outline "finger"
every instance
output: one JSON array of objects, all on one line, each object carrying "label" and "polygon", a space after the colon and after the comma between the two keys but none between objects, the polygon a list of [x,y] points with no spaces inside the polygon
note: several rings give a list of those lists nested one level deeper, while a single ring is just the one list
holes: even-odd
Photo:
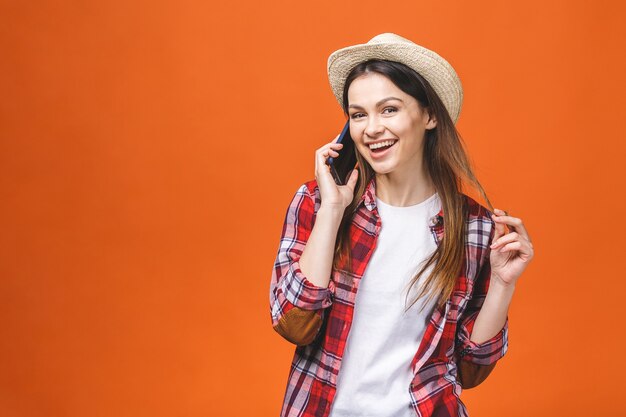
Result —
[{"label": "finger", "polygon": [[499,223],[495,221],[496,217],[496,216],[492,214],[492,216],[491,216],[494,221],[494,225],[495,229],[493,240],[494,241],[498,239],[502,236],[506,234],[506,227],[502,224]]},{"label": "finger", "polygon": [[533,258],[533,251],[529,246],[527,242],[520,241],[516,241],[510,243],[499,249],[497,249],[497,252],[506,252],[517,251],[517,256],[521,257],[523,261],[528,262]]},{"label": "finger", "polygon": [[331,149],[328,149],[328,150],[322,153],[322,154],[324,161],[327,161],[329,157],[337,158],[339,155],[340,154],[336,151]]},{"label": "finger", "polygon": [[334,150],[329,148],[323,152],[322,153],[323,160],[326,165],[330,165],[328,163],[328,159],[331,157],[336,158],[340,155],[339,154],[338,152]]},{"label": "finger", "polygon": [[328,160],[328,155],[323,153],[321,153],[317,155],[316,162],[316,168],[317,172],[320,172],[323,168],[324,170],[328,169],[327,158]]},{"label": "finger", "polygon": [[358,178],[358,170],[354,168],[350,175],[346,184],[353,192]]},{"label": "finger", "polygon": [[[503,217],[501,216],[507,215],[507,212],[504,211],[496,208],[494,208],[493,214],[498,218]],[[502,225],[505,231],[505,234],[510,232],[512,230],[504,223],[502,223]]]},{"label": "finger", "polygon": [[[343,146],[343,144],[334,143],[330,143],[323,146],[316,151],[316,154],[321,154],[324,162],[324,164],[328,165],[327,161],[329,157],[338,157],[339,155],[338,151],[334,150],[336,149],[340,150]],[[317,162],[318,158],[316,158]]]},{"label": "finger", "polygon": [[316,153],[323,153],[328,151],[332,149],[333,150],[340,150],[343,146],[343,144],[339,143],[330,143],[321,147],[316,150]]},{"label": "finger", "polygon": [[315,165],[315,177],[318,182],[323,181],[329,182],[331,181],[334,183],[333,177],[330,171],[330,167],[328,163],[329,156],[335,157],[339,156],[338,152],[330,148],[330,146],[340,147],[342,144],[327,144],[319,148],[316,152]]},{"label": "finger", "polygon": [[315,179],[318,179],[318,170],[319,164],[317,154],[315,160],[314,175]]},{"label": "finger", "polygon": [[500,249],[510,243],[515,242],[519,242],[523,245],[525,245],[529,247],[531,251],[533,246],[531,242],[530,242],[524,237],[513,232],[512,232],[494,241],[490,246],[491,250],[496,250]]},{"label": "finger", "polygon": [[325,174],[321,172],[324,170],[328,171],[328,166],[326,163],[327,157],[327,153],[326,153],[320,149],[316,152],[315,165],[315,171],[316,179],[318,175],[323,175]]},{"label": "finger", "polygon": [[499,252],[507,252],[515,250],[521,251],[522,247],[522,246],[521,242],[517,241],[516,241],[509,243],[498,249],[496,250]]},{"label": "finger", "polygon": [[343,144],[327,144],[320,148],[316,151],[316,155],[320,153],[323,157],[325,162],[327,160],[329,156],[337,157],[339,155],[338,151],[342,150]]},{"label": "finger", "polygon": [[495,212],[494,213],[499,220],[504,223],[515,227],[523,225],[521,219],[511,216],[503,214],[499,214]]},{"label": "finger", "polygon": [[492,249],[517,240],[522,239],[524,238],[515,232],[510,232],[499,238],[493,240],[492,244],[490,246]]},{"label": "finger", "polygon": [[494,212],[496,215],[495,221],[500,223],[505,224],[513,228],[517,232],[524,237],[529,241],[531,240],[526,229],[523,224],[522,220],[518,218],[502,214],[503,215],[498,215],[497,212],[504,213],[506,212],[498,209],[494,209]]}]

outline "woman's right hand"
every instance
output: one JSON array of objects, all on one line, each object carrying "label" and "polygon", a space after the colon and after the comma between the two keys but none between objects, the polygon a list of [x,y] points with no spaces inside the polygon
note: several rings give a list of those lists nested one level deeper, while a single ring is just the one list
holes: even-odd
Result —
[{"label": "woman's right hand", "polygon": [[351,173],[346,185],[337,185],[330,171],[330,167],[326,164],[326,160],[331,156],[335,158],[340,154],[336,151],[342,149],[343,145],[335,142],[339,139],[339,134],[333,141],[316,150],[315,171],[315,176],[320,191],[321,199],[321,205],[327,207],[338,209],[343,212],[348,205],[353,201],[354,189],[358,176],[358,170],[354,169]]}]

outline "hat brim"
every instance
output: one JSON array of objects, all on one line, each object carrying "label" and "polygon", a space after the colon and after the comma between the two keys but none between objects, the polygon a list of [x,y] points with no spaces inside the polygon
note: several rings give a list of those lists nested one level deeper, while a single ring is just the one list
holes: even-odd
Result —
[{"label": "hat brim", "polygon": [[373,59],[378,59],[399,62],[408,66],[420,74],[430,84],[445,106],[452,120],[456,123],[460,113],[463,97],[463,92],[460,80],[453,68],[447,61],[433,51],[415,44],[385,43],[363,44],[346,47],[336,51],[329,56],[327,66],[329,81],[333,92],[339,104],[343,107],[343,91],[346,79],[350,71],[359,63]]}]

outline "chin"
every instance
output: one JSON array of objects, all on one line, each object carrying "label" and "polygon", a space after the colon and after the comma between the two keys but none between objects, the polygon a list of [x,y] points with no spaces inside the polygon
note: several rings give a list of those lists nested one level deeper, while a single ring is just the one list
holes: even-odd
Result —
[{"label": "chin", "polygon": [[370,164],[370,165],[376,174],[381,175],[388,174],[394,171],[395,167],[396,166],[390,166],[386,164],[383,167],[382,164]]}]

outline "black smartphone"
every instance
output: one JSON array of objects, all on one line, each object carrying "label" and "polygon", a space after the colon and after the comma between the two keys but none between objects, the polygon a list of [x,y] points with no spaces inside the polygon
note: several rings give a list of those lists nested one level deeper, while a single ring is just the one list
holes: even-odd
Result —
[{"label": "black smartphone", "polygon": [[345,125],[336,143],[342,143],[343,147],[337,151],[339,155],[337,158],[329,157],[326,162],[337,185],[345,185],[351,172],[355,167],[357,162],[356,158],[354,142],[350,135],[349,126],[349,119]]}]

